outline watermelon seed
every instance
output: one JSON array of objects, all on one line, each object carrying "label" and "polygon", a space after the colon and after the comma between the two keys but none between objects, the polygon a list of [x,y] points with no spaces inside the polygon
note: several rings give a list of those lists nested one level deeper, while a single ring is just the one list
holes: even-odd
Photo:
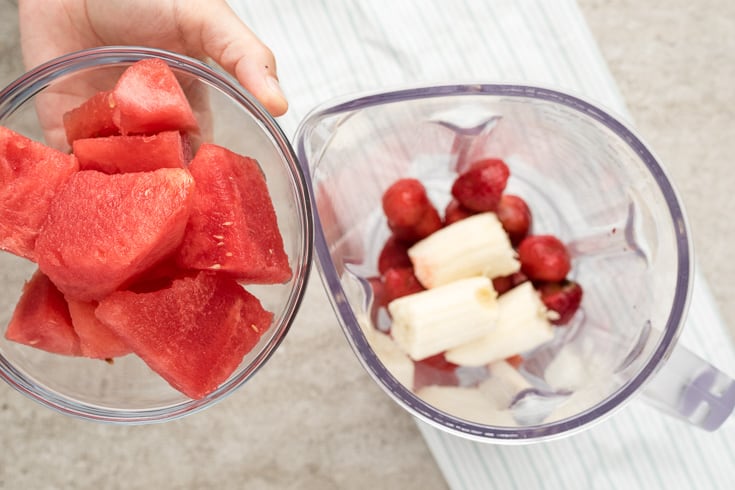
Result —
[{"label": "watermelon seed", "polygon": [[222,235],[213,235],[213,239],[214,238],[218,240],[224,240],[224,236]]},{"label": "watermelon seed", "polygon": [[233,255],[233,253],[231,252],[227,252],[226,251],[225,256],[230,257],[234,256]]},{"label": "watermelon seed", "polygon": [[217,270],[222,268],[221,264],[212,264],[214,265],[210,266],[210,269]]},{"label": "watermelon seed", "polygon": [[259,329],[258,328],[255,324],[251,324],[250,326],[251,328],[255,333],[259,333]]},{"label": "watermelon seed", "polygon": [[222,226],[232,226],[233,224],[233,222],[231,221],[226,221],[228,222],[224,222],[223,221]]}]

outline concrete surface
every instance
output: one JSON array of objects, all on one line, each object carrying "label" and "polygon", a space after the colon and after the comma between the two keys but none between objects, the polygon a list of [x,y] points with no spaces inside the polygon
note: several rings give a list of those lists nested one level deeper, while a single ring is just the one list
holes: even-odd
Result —
[{"label": "concrete surface", "polygon": [[[316,324],[306,307],[281,350],[245,389],[206,412],[160,426],[120,427],[83,422],[58,415],[26,399],[3,383],[0,387],[0,489],[86,488],[272,488],[327,489],[392,488],[428,490],[447,488],[410,417],[385,397],[358,366],[340,332]],[[667,165],[688,210],[699,261],[731,330],[735,334],[735,261],[732,257],[735,229],[730,218],[735,214],[733,159],[735,136],[735,3],[730,0],[646,0],[578,0],[634,118],[643,135]],[[0,86],[22,73],[17,38],[16,1],[0,0]],[[321,286],[314,278],[304,304],[323,301]],[[329,353],[329,364],[312,355]]]}]

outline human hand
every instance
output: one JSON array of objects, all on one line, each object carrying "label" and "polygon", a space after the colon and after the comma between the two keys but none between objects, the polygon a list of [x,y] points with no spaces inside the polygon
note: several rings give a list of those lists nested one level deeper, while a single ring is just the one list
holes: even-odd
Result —
[{"label": "human hand", "polygon": [[288,104],[278,85],[275,59],[273,54],[236,15],[224,0],[127,0],[123,2],[111,2],[107,0],[19,0],[19,22],[24,63],[30,68],[61,55],[82,49],[107,45],[141,45],[174,51],[197,58],[209,57],[237,79],[275,117],[286,112]]}]

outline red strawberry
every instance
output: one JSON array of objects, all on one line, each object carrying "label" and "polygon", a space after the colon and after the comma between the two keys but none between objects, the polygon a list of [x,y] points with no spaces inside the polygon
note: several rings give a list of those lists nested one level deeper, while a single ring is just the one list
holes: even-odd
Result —
[{"label": "red strawberry", "polygon": [[430,204],[424,187],[419,180],[408,178],[396,180],[384,193],[382,199],[383,210],[390,223],[396,226],[405,227],[409,227],[413,226],[420,221],[427,208]]},{"label": "red strawberry", "polygon": [[523,357],[519,354],[516,354],[512,356],[505,359],[505,361],[513,367],[517,369],[518,369],[523,362],[524,361]]},{"label": "red strawberry", "polygon": [[521,272],[517,272],[507,276],[501,276],[493,278],[492,281],[493,286],[497,293],[500,295],[510,290],[524,282],[529,279]]},{"label": "red strawberry", "polygon": [[388,300],[385,296],[385,288],[382,277],[369,277],[367,280],[372,290],[372,301],[370,304],[370,317],[375,329],[387,334],[390,333],[391,324],[389,319],[385,316],[380,314],[381,309],[386,308]]},{"label": "red strawberry", "polygon": [[442,227],[441,218],[436,209],[428,198],[425,188],[418,180],[410,178],[396,180],[384,193],[382,199],[382,206],[390,229],[399,239],[412,243],[425,237]]},{"label": "red strawberry", "polygon": [[399,230],[397,234],[410,243],[414,243],[422,239],[427,237],[436,231],[442,228],[443,225],[442,220],[437,210],[432,206],[431,206],[416,225],[409,229]]},{"label": "red strawberry", "polygon": [[425,290],[414,274],[413,269],[409,267],[401,268],[388,269],[383,276],[383,299],[386,305],[395,299]]},{"label": "red strawberry", "polygon": [[532,220],[530,209],[524,200],[516,195],[504,194],[501,197],[496,210],[496,214],[506,232],[508,234],[512,244],[516,246],[526,237],[530,229]]},{"label": "red strawberry", "polygon": [[477,161],[466,171],[458,176],[454,182],[451,191],[452,195],[465,207],[476,212],[494,211],[498,205],[510,174],[509,169],[503,160],[492,158]]},{"label": "red strawberry", "polygon": [[373,311],[370,311],[373,315],[378,308],[386,306],[384,286],[383,281],[381,277],[371,277],[367,279],[373,292]]},{"label": "red strawberry", "polygon": [[548,309],[558,313],[559,318],[551,322],[556,325],[564,325],[568,323],[579,308],[583,295],[583,290],[579,284],[570,280],[566,280],[559,282],[551,282],[541,283],[537,288],[541,296],[542,301]]},{"label": "red strawberry", "polygon": [[407,252],[410,244],[399,239],[395,235],[391,235],[385,243],[380,253],[378,260],[378,272],[382,275],[389,269],[394,268],[413,267]]},{"label": "red strawberry", "polygon": [[446,226],[475,214],[475,212],[470,210],[466,208],[456,199],[452,199],[449,203],[445,209],[444,218],[444,225]]},{"label": "red strawberry", "polygon": [[523,239],[518,247],[518,253],[522,272],[530,279],[534,281],[561,281],[566,277],[571,268],[571,258],[564,244],[557,237],[550,235],[531,235]]},{"label": "red strawberry", "polygon": [[427,386],[433,385],[448,386],[455,386],[459,384],[459,380],[456,371],[458,365],[447,361],[443,353],[440,353],[416,362],[415,363],[413,387],[415,391]]}]

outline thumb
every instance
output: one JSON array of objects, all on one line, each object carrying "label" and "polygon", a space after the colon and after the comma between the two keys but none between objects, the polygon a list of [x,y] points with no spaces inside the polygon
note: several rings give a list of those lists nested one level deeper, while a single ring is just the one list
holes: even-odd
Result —
[{"label": "thumb", "polygon": [[211,58],[235,78],[264,105],[273,116],[281,116],[287,111],[288,103],[279,85],[275,58],[272,52],[238,17],[225,1],[214,1],[205,3],[196,2],[198,8],[189,10],[197,17],[194,21],[198,24],[201,43],[201,51],[207,56]]}]

